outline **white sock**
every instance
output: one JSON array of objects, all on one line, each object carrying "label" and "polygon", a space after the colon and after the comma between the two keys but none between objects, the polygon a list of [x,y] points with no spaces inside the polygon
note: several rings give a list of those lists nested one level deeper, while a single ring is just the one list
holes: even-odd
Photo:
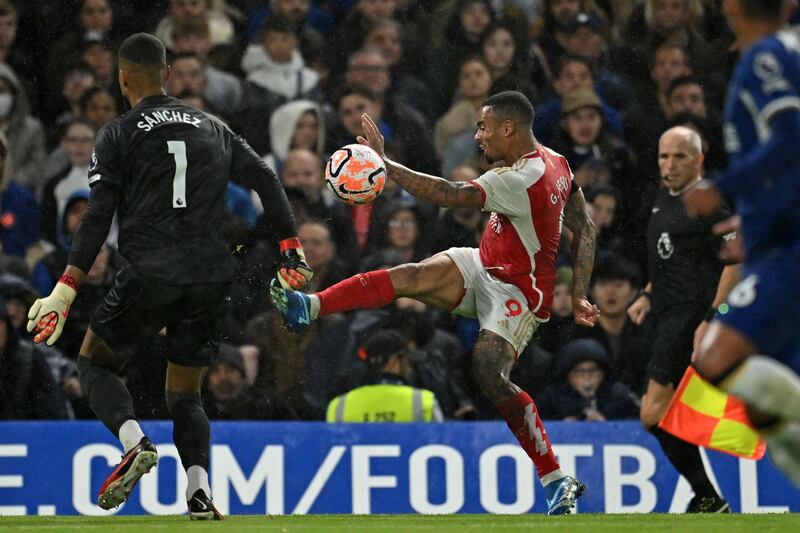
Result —
[{"label": "white sock", "polygon": [[541,483],[543,487],[554,481],[563,479],[567,476],[559,469],[558,469],[545,475],[540,479],[540,483]]},{"label": "white sock", "polygon": [[309,295],[310,303],[310,314],[312,321],[318,318],[320,310],[320,301],[318,296],[311,294],[313,295]]},{"label": "white sock", "polygon": [[782,418],[800,420],[800,379],[792,369],[776,360],[762,355],[754,355],[745,360],[735,372],[722,383],[723,388],[732,394],[741,398],[748,404],[767,414]]},{"label": "white sock", "polygon": [[208,474],[206,470],[200,466],[195,465],[189,467],[187,470],[187,482],[188,480],[186,495],[187,502],[192,497],[197,490],[202,489],[209,498],[211,497],[211,493],[208,478]]},{"label": "white sock", "polygon": [[129,420],[125,421],[120,428],[118,435],[119,439],[123,446],[125,453],[136,446],[141,440],[145,436],[137,421],[130,418]]}]

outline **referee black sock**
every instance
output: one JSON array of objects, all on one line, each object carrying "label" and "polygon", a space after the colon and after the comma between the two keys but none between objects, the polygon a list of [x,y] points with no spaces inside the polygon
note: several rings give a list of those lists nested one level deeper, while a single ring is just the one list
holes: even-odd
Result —
[{"label": "referee black sock", "polygon": [[208,418],[203,408],[200,393],[178,393],[166,391],[166,400],[174,422],[173,431],[173,440],[178,451],[184,468],[188,470],[192,466],[199,466],[207,471],[209,462],[210,426]]},{"label": "referee black sock", "polygon": [[665,454],[675,468],[690,484],[696,496],[720,498],[708,477],[699,451],[699,447],[676,437],[657,426],[653,426],[649,429],[659,442]]},{"label": "referee black sock", "polygon": [[128,389],[116,373],[95,363],[90,359],[80,356],[77,362],[78,371],[81,387],[93,412],[116,437],[119,433],[120,428],[125,421],[137,419],[134,412],[132,399]]}]

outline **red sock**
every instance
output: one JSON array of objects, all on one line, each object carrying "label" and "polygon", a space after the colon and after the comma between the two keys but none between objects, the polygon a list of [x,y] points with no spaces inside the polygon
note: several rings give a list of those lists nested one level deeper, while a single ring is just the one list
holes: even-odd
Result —
[{"label": "red sock", "polygon": [[376,270],[351,277],[336,284],[316,294],[320,301],[320,309],[319,316],[323,316],[356,309],[374,309],[383,307],[395,300],[395,294],[391,279],[387,270]]},{"label": "red sock", "polygon": [[498,406],[498,410],[505,419],[509,428],[518,440],[520,444],[535,464],[540,480],[544,476],[559,469],[559,464],[552,450],[551,444],[542,423],[535,405],[533,401],[527,393],[521,392],[514,397],[504,402]]}]

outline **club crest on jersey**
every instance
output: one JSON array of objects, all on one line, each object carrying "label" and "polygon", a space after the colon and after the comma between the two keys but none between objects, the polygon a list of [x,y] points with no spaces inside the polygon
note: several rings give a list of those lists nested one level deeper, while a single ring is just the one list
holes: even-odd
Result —
[{"label": "club crest on jersey", "polygon": [[673,255],[674,251],[674,247],[669,235],[667,232],[662,232],[657,242],[657,250],[658,254],[661,259],[669,259]]},{"label": "club crest on jersey", "polygon": [[495,233],[500,234],[502,231],[502,223],[499,216],[494,212],[491,213],[489,221],[489,225]]}]

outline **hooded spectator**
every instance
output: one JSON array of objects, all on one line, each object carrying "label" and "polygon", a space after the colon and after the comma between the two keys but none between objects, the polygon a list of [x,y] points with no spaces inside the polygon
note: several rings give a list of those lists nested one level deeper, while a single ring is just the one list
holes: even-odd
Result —
[{"label": "hooded spectator", "polygon": [[638,398],[623,384],[614,380],[610,374],[610,366],[607,352],[600,343],[592,339],[582,339],[571,342],[562,348],[556,360],[556,371],[559,381],[549,387],[536,399],[541,418],[570,421],[578,420],[599,421],[619,419],[634,419],[638,417],[639,407]]}]

